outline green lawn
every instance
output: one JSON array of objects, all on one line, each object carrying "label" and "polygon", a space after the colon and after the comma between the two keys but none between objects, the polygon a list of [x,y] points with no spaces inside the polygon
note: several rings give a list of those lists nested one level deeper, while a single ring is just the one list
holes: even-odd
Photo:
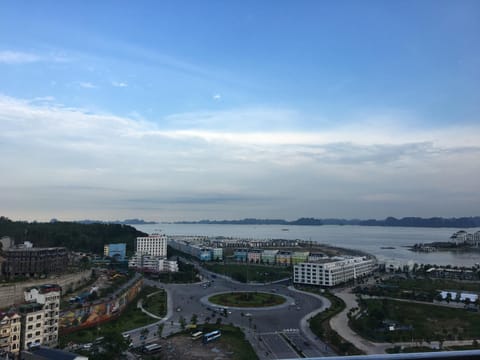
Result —
[{"label": "green lawn", "polygon": [[296,287],[302,290],[318,294],[327,298],[331,303],[330,308],[318,314],[309,320],[309,324],[312,332],[327,343],[341,355],[358,355],[363,353],[353,345],[339,336],[337,332],[330,328],[329,319],[341,312],[345,308],[345,304],[342,299],[339,298],[327,291],[323,292],[322,293],[318,287]]},{"label": "green lawn", "polygon": [[416,279],[390,279],[385,282],[385,284],[398,286],[400,290],[420,290],[426,292],[434,291],[439,290],[456,290],[471,291],[480,292],[480,282],[465,282],[443,279],[427,279],[429,278],[422,279],[418,278]]},{"label": "green lawn", "polygon": [[159,292],[151,296],[144,299],[143,304],[144,309],[157,316],[162,317],[166,316],[167,310],[167,293],[163,290],[159,290]]},{"label": "green lawn", "polygon": [[270,282],[286,278],[290,278],[292,275],[291,267],[259,265],[242,264],[205,263],[206,269],[216,273],[229,276],[238,281],[243,282]]},{"label": "green lawn", "polygon": [[[463,309],[449,308],[440,306],[409,303],[382,299],[384,300],[362,300],[362,315],[357,319],[352,319],[351,324],[354,329],[364,337],[377,341],[399,341],[422,340],[456,340],[480,338],[480,314],[467,311]],[[389,331],[385,330],[383,325],[385,320],[407,327],[413,327],[412,330]]]},{"label": "green lawn", "polygon": [[269,293],[257,292],[232,292],[228,293],[218,294],[210,297],[209,301],[218,305],[224,306],[243,307],[265,307],[283,304],[286,300],[284,297],[277,295]]}]

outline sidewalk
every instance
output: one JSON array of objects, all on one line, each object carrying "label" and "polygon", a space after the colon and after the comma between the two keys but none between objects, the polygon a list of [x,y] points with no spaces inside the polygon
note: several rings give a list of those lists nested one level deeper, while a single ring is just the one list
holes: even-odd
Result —
[{"label": "sidewalk", "polygon": [[[385,350],[396,346],[407,347],[416,347],[420,346],[425,347],[429,347],[433,349],[441,349],[442,347],[471,345],[474,340],[461,340],[443,341],[443,343],[436,341],[427,342],[425,341],[401,342],[396,343],[380,342],[382,343],[373,342],[362,337],[355,332],[349,327],[347,314],[351,308],[358,307],[358,303],[356,299],[356,295],[349,292],[350,289],[341,289],[343,290],[334,294],[342,299],[346,303],[346,308],[340,313],[330,319],[330,325],[341,337],[350,342],[359,349],[363,351],[368,355],[385,353]],[[435,304],[427,303],[430,305],[435,305]],[[440,304],[436,304],[436,305],[443,306]]]}]

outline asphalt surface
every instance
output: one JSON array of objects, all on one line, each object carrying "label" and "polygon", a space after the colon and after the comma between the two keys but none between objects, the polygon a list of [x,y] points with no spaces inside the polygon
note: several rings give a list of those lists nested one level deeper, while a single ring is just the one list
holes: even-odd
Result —
[{"label": "asphalt surface", "polygon": [[[272,359],[295,358],[301,355],[293,349],[292,344],[299,350],[309,356],[329,356],[334,355],[330,349],[326,349],[323,343],[315,344],[314,336],[310,334],[306,335],[300,325],[300,320],[323,305],[321,298],[288,289],[289,282],[258,285],[259,284],[242,284],[211,273],[199,267],[200,272],[204,279],[201,283],[191,284],[165,284],[145,278],[145,284],[166,289],[168,294],[169,306],[169,312],[164,320],[160,321],[164,325],[162,336],[170,335],[180,330],[180,320],[182,316],[188,324],[195,313],[198,323],[215,323],[219,317],[223,323],[231,323],[241,328],[261,359]],[[227,308],[226,316],[222,307],[208,303],[208,296],[218,293],[232,291],[254,291],[269,292],[286,297],[286,301],[283,305],[267,308]],[[129,332],[135,346],[154,341],[154,335],[158,330],[158,323],[148,326],[149,330],[146,340],[140,338],[141,328]]]}]

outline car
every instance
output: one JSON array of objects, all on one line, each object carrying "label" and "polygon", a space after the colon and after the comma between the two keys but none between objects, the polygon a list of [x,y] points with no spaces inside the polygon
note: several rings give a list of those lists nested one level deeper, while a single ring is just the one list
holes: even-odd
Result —
[{"label": "car", "polygon": [[93,344],[91,343],[87,343],[82,345],[82,349],[86,350],[90,350],[92,348]]}]

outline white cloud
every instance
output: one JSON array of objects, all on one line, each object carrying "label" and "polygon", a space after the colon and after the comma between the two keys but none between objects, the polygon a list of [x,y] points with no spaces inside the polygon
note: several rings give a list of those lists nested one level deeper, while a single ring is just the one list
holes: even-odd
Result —
[{"label": "white cloud", "polygon": [[3,50],[5,51],[0,51],[0,63],[9,64],[25,64],[30,63],[43,62],[62,63],[72,61],[69,57],[64,54],[55,52],[50,53],[42,54],[27,52],[8,50]]},{"label": "white cloud", "polygon": [[42,57],[32,53],[20,52],[16,51],[12,51],[6,50],[8,51],[0,51],[0,63],[11,64],[15,64],[30,63],[40,61],[42,60]]},{"label": "white cloud", "polygon": [[92,89],[97,87],[97,86],[90,82],[79,82],[79,86],[83,88],[85,88]]},{"label": "white cloud", "polygon": [[128,87],[128,84],[125,82],[119,82],[113,81],[112,84],[112,86],[117,87]]},{"label": "white cloud", "polygon": [[[183,123],[184,114],[171,115],[167,130],[150,121],[95,113],[59,106],[48,99],[44,101],[20,100],[0,95],[0,168],[6,169],[0,178],[0,205],[7,216],[16,208],[20,214],[35,211],[46,216],[89,214],[107,218],[136,215],[165,220],[179,218],[180,214],[192,218],[211,217],[276,216],[291,218],[301,216],[383,217],[381,204],[388,203],[391,209],[402,209],[403,213],[393,211],[387,215],[457,215],[466,215],[480,200],[477,189],[480,170],[477,165],[480,152],[476,137],[480,126],[444,128],[431,132],[398,127],[361,130],[355,125],[325,131],[249,130],[216,129],[218,117],[228,123],[240,119],[253,123],[277,116],[287,123],[290,115],[296,118],[298,113],[268,108],[224,111],[217,114],[209,113],[205,131],[190,113]],[[11,194],[23,193],[24,200]],[[173,128],[180,122],[181,129]]]},{"label": "white cloud", "polygon": [[217,94],[219,93],[215,94],[212,96],[212,99],[218,101],[222,98],[221,94]]}]

